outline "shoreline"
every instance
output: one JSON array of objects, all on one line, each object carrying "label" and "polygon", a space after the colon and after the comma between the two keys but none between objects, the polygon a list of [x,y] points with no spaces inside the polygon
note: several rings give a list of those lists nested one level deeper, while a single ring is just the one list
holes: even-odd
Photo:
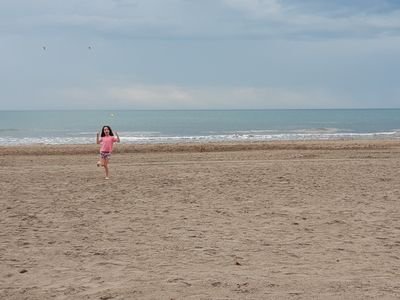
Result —
[{"label": "shoreline", "polygon": [[[324,140],[322,141],[284,141],[240,142],[220,142],[198,143],[183,143],[143,144],[116,144],[113,153],[172,153],[215,152],[238,151],[275,150],[358,150],[393,148],[400,148],[400,141],[390,140],[330,140],[328,141]],[[37,144],[33,145],[16,145],[6,146],[0,145],[0,155],[73,155],[92,154],[98,152],[98,145],[94,144],[72,144],[54,145]]]}]

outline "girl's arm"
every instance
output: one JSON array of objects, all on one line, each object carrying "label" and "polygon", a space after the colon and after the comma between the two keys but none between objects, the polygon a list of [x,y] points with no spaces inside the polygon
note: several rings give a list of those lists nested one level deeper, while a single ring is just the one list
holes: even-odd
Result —
[{"label": "girl's arm", "polygon": [[96,133],[96,144],[99,144],[100,142],[99,137],[99,133]]},{"label": "girl's arm", "polygon": [[120,142],[120,138],[117,132],[115,132],[115,134],[117,138],[117,142],[119,143]]}]

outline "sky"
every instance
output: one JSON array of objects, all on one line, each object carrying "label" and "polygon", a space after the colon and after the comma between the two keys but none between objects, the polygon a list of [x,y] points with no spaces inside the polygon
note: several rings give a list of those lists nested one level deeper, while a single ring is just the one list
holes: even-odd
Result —
[{"label": "sky", "polygon": [[135,0],[0,0],[0,110],[63,109],[308,109],[331,108],[400,108],[400,0],[392,0]]}]

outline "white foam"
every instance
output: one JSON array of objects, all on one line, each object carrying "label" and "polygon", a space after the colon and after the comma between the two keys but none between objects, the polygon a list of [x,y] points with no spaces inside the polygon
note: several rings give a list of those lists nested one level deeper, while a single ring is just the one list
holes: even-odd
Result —
[{"label": "white foam", "polygon": [[[285,141],[308,140],[332,140],[355,139],[400,139],[400,131],[362,133],[340,132],[314,132],[300,132],[297,129],[296,132],[282,133],[257,134],[253,131],[246,132],[242,131],[234,133],[224,134],[199,135],[191,136],[161,136],[156,132],[125,132],[120,134],[122,143],[133,144],[177,143],[194,142],[213,142],[236,141],[277,141],[281,140]],[[0,145],[21,145],[44,144],[52,145],[73,144],[95,144],[95,136],[79,136],[47,137],[20,137],[22,138],[8,136],[0,137]]]}]

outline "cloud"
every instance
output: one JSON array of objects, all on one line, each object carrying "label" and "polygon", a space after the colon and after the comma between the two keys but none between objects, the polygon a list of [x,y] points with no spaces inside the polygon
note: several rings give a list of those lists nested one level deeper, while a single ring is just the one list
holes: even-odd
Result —
[{"label": "cloud", "polygon": [[241,13],[246,23],[246,32],[249,36],[260,37],[297,38],[310,37],[320,39],[333,38],[346,38],[351,37],[370,38],[382,35],[399,35],[400,31],[400,7],[392,5],[389,9],[383,11],[382,9],[378,10],[376,3],[370,4],[363,2],[362,5],[355,5],[355,1],[348,1],[344,3],[337,3],[333,1],[307,1],[303,2],[297,1],[261,0],[223,0],[226,6]]},{"label": "cloud", "polygon": [[[351,107],[351,103],[348,98],[338,99],[328,92],[318,88],[312,89],[265,87],[190,87],[171,85],[146,85],[134,84],[125,86],[117,85],[111,85],[92,88],[72,88],[55,90],[47,89],[43,91],[40,97],[49,106],[49,99],[58,99],[57,103],[64,103],[62,107],[52,107],[55,108],[108,109],[110,108],[127,109],[249,109],[299,108]],[[40,109],[40,100],[38,104]]]},{"label": "cloud", "polygon": [[225,5],[243,12],[253,17],[262,18],[268,17],[270,18],[277,17],[281,17],[284,13],[284,8],[281,2],[277,0],[222,0]]},{"label": "cloud", "polygon": [[0,94],[2,109],[55,108],[129,108],[133,109],[248,108],[392,107],[398,106],[397,80],[400,68],[398,56],[400,37],[400,2],[391,0],[341,0],[333,1],[311,0],[117,0],[21,0],[15,1],[5,0],[0,2],[0,45],[1,80],[4,84]]},{"label": "cloud", "polygon": [[169,86],[165,85],[157,86],[153,85],[151,86],[135,85],[137,86],[119,87],[108,87],[105,94],[109,96],[115,102],[128,107],[151,108],[155,108],[160,107],[164,108],[173,107],[178,107],[187,108],[196,105],[192,94],[189,90],[175,86]]},{"label": "cloud", "polygon": [[102,0],[92,1],[86,0],[54,1],[46,0],[34,1],[22,0],[15,2],[6,2],[0,5],[0,27],[5,32],[29,35],[47,32],[55,34],[69,34],[97,36],[109,38],[122,37],[128,38],[181,39],[262,38],[272,38],[287,39],[311,37],[321,39],[336,37],[374,37],[382,35],[400,35],[400,6],[391,1],[333,1],[253,0],[205,0],[201,1],[181,0]]}]

